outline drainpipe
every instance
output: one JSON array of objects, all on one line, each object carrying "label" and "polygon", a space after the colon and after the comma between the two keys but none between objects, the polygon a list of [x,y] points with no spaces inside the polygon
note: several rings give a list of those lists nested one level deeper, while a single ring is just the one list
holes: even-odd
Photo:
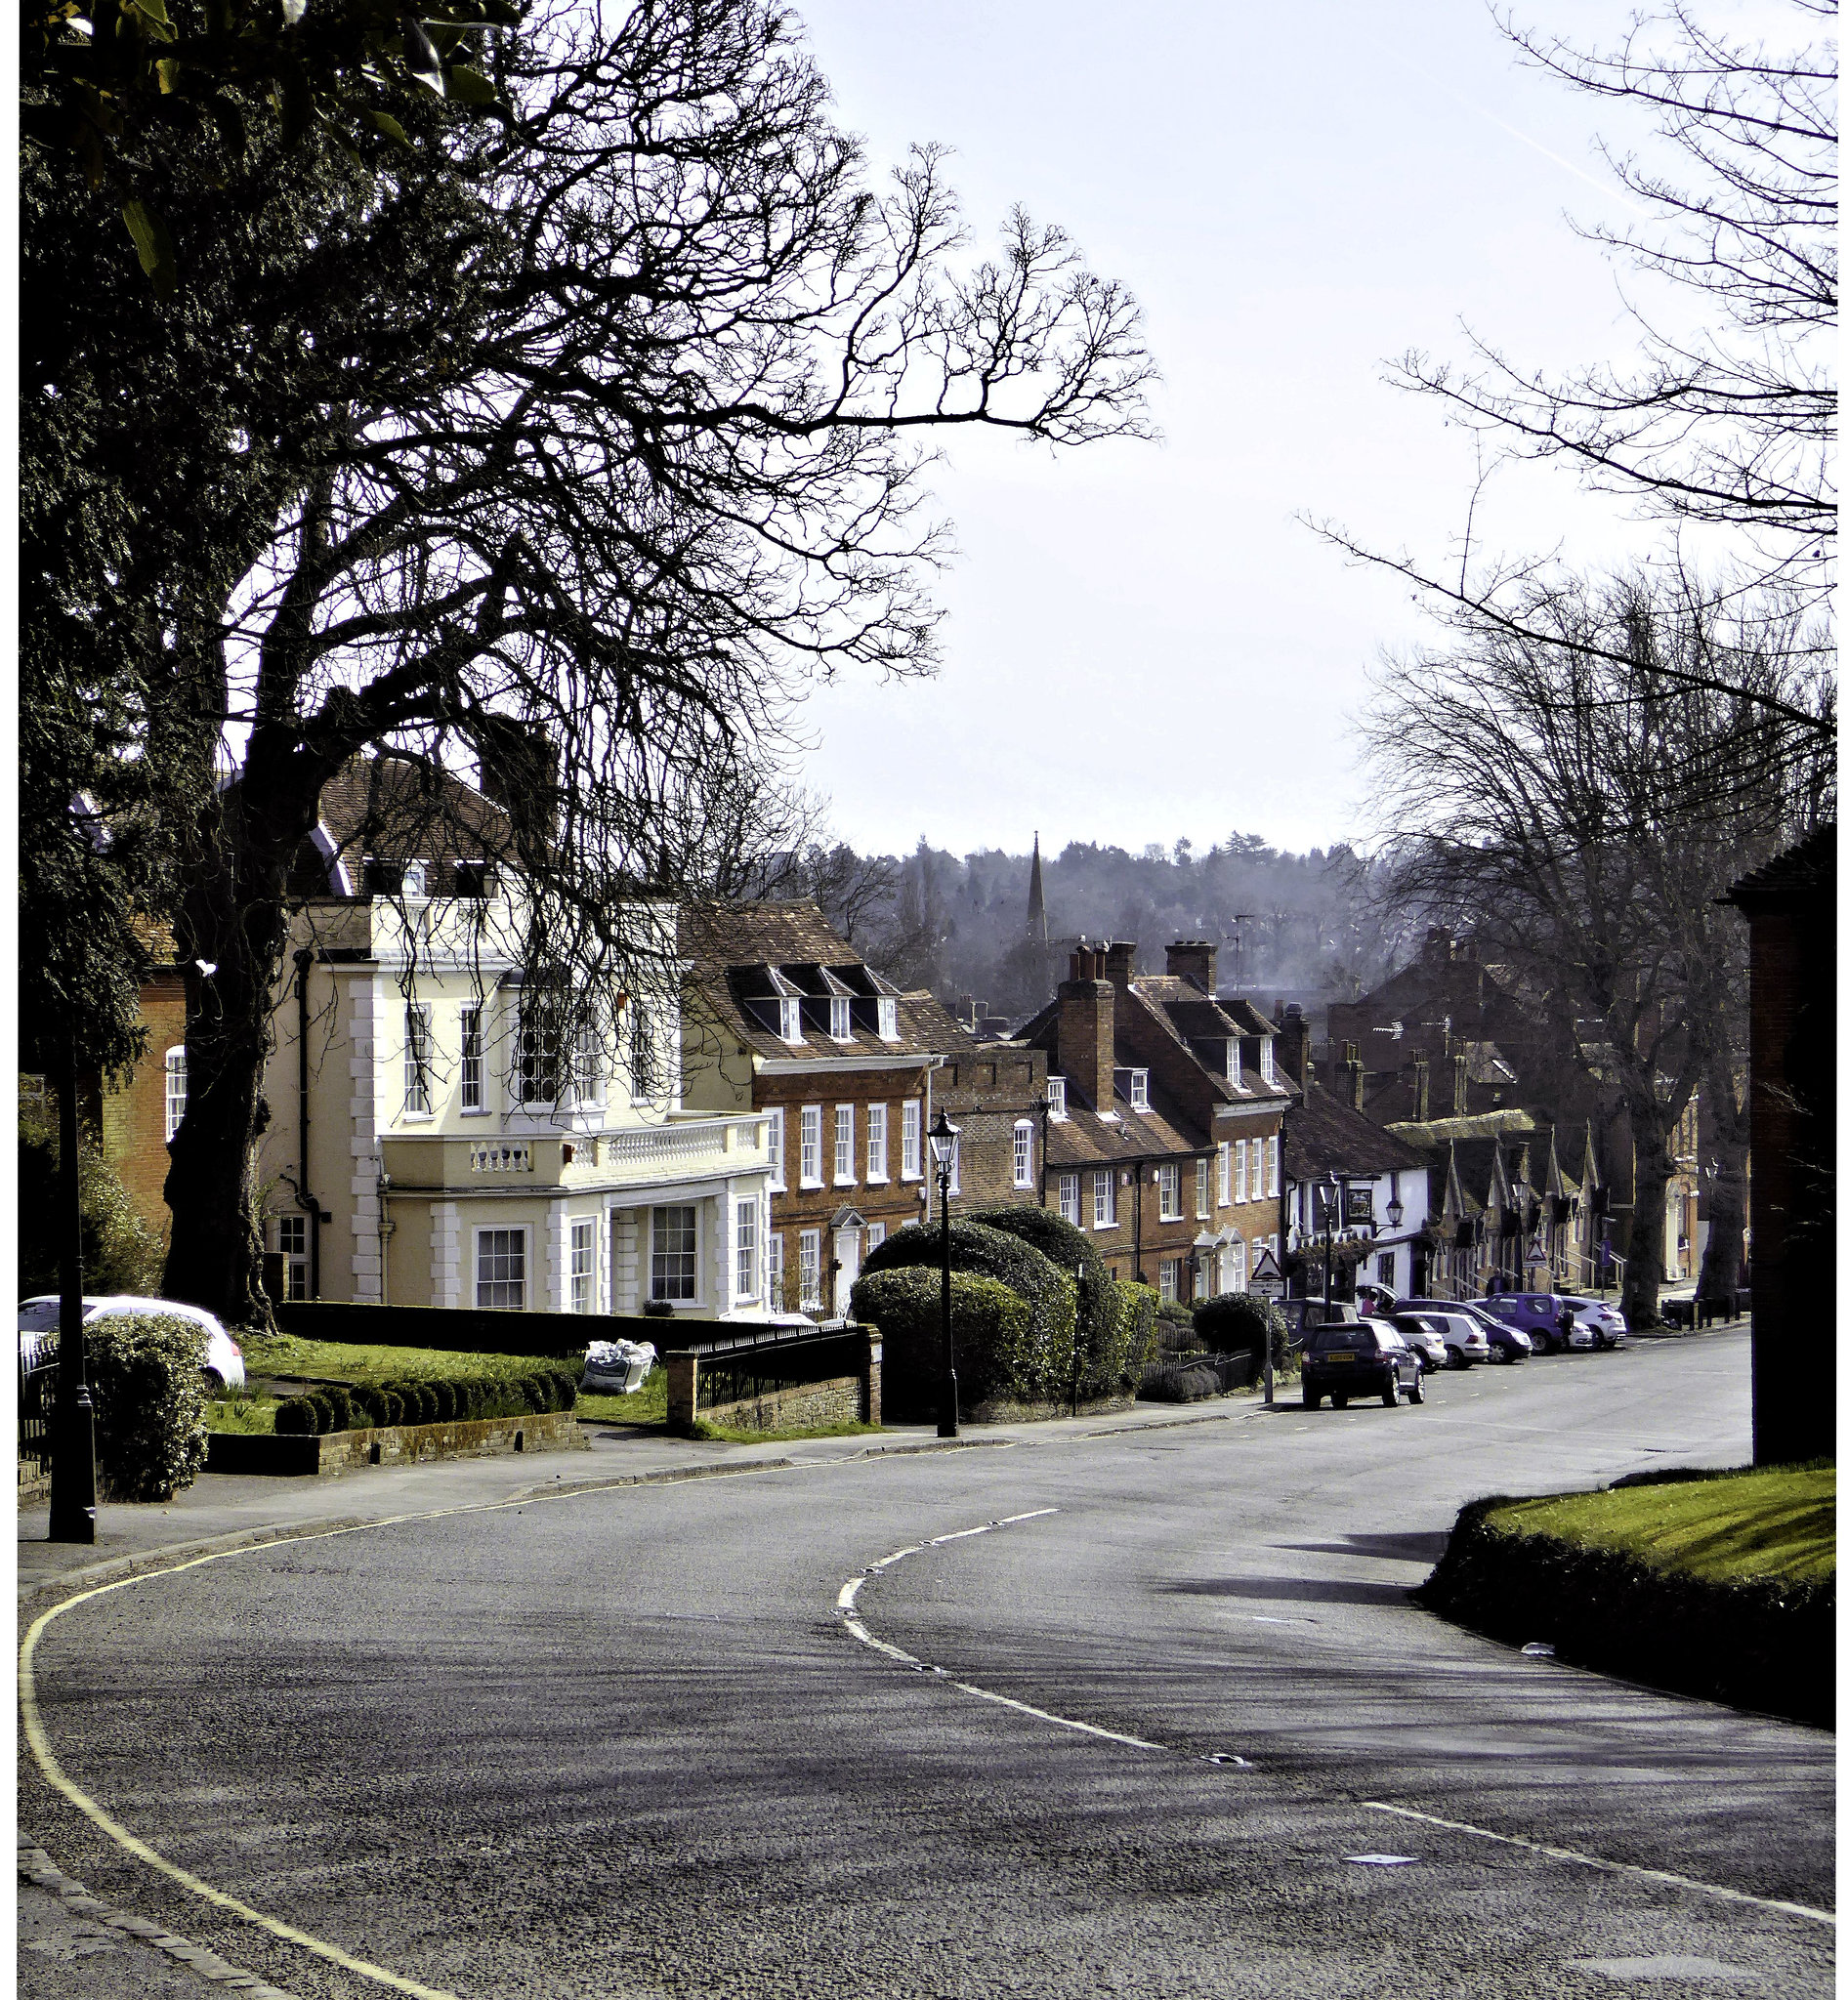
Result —
[{"label": "drainpipe", "polygon": [[324,1213],[315,1196],[308,1190],[310,1164],[310,1111],[308,1035],[310,1012],[309,999],[309,973],[315,954],[307,948],[296,952],[298,1019],[298,1110],[300,1162],[295,1193],[296,1205],[306,1211],[310,1219],[310,1251],[309,1299],[317,1301],[320,1296],[320,1226]]},{"label": "drainpipe", "polygon": [[1134,1166],[1134,1231],[1133,1264],[1135,1282],[1147,1283],[1142,1261],[1142,1231],[1143,1187],[1141,1172],[1142,1161],[1137,1161]]}]

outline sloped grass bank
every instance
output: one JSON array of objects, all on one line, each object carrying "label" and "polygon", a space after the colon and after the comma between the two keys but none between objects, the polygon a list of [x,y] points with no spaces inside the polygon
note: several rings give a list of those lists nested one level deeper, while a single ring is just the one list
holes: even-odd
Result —
[{"label": "sloped grass bank", "polygon": [[1428,1608],[1509,1645],[1544,1642],[1569,1662],[1663,1688],[1832,1729],[1834,1721],[1834,1466],[1826,1465],[1716,1473],[1686,1471],[1647,1475],[1597,1493],[1479,1500],[1462,1509],[1443,1560],[1415,1596]]}]

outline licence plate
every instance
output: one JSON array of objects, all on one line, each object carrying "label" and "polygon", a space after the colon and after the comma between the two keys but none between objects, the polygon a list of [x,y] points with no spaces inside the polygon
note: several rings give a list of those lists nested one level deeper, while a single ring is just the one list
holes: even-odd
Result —
[{"label": "licence plate", "polygon": [[1352,1363],[1356,1355],[1350,1351],[1337,1351],[1325,1354],[1321,1358],[1329,1363]]}]

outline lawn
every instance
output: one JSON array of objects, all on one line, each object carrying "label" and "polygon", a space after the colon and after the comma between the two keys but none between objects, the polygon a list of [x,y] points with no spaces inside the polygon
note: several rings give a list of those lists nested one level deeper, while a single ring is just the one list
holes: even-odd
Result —
[{"label": "lawn", "polygon": [[1716,1476],[1692,1473],[1593,1493],[1516,1500],[1492,1510],[1485,1524],[1502,1533],[1542,1534],[1564,1543],[1620,1552],[1658,1570],[1683,1572],[1715,1584],[1768,1579],[1814,1583],[1831,1580],[1835,1569],[1835,1469],[1834,1464],[1745,1470]]},{"label": "lawn", "polygon": [[524,1374],[539,1364],[539,1357],[400,1347],[324,1342],[284,1335],[248,1334],[242,1337],[247,1373],[253,1377],[303,1378],[329,1382],[377,1384],[399,1379],[430,1380],[471,1376],[507,1376]]}]

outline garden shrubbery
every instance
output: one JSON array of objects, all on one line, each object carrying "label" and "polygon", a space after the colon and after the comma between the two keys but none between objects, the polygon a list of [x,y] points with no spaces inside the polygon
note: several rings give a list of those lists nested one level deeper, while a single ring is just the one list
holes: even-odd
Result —
[{"label": "garden shrubbery", "polygon": [[[885,1414],[901,1421],[923,1419],[935,1413],[941,1373],[942,1271],[913,1265],[861,1277],[853,1289],[854,1317],[878,1328],[884,1341],[882,1397]],[[1031,1308],[1007,1285],[992,1277],[952,1271],[950,1285],[951,1322],[955,1340],[959,1401],[966,1407],[1012,1393],[1029,1359],[1033,1340]]]},{"label": "garden shrubbery", "polygon": [[277,1404],[274,1429],[281,1435],[321,1435],[357,1428],[483,1420],[571,1410],[577,1398],[577,1370],[569,1365],[541,1363],[505,1376],[444,1377],[350,1386],[325,1385]]},{"label": "garden shrubbery", "polygon": [[[1029,1243],[1071,1277],[1075,1290],[1076,1336],[1079,1354],[1078,1393],[1083,1397],[1117,1395],[1132,1384],[1139,1369],[1133,1359],[1141,1330],[1139,1312],[1125,1310],[1124,1292],[1085,1232],[1051,1210],[1022,1205],[991,1208],[976,1212],[970,1220]],[[1071,1393],[1069,1378],[1061,1393]]]},{"label": "garden shrubbery", "polygon": [[205,1390],[201,1375],[207,1338],[198,1323],[162,1315],[122,1314],[102,1316],[85,1327],[100,1465],[114,1494],[125,1499],[163,1501],[193,1481],[206,1459]]},{"label": "garden shrubbery", "polygon": [[1281,1313],[1266,1300],[1247,1293],[1226,1293],[1204,1300],[1194,1311],[1194,1328],[1207,1351],[1225,1354],[1248,1352],[1261,1370],[1268,1341],[1274,1367],[1281,1368],[1288,1359],[1287,1325]]}]

